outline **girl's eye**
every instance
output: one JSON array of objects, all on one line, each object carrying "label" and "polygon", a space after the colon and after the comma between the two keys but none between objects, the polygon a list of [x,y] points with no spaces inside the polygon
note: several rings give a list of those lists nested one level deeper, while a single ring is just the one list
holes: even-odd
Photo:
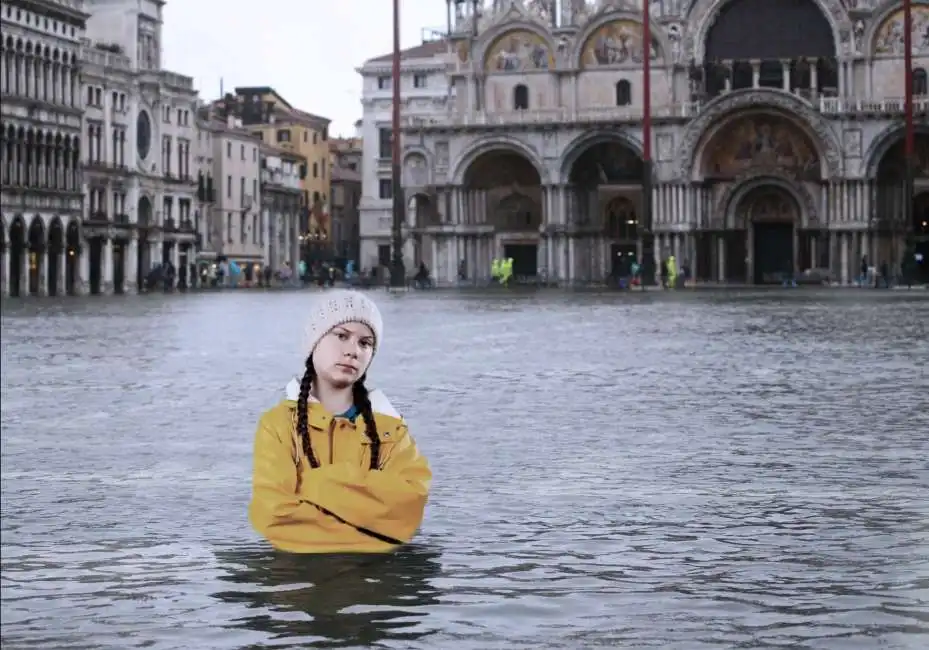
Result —
[{"label": "girl's eye", "polygon": [[371,347],[371,342],[366,340],[362,340],[364,341],[361,341],[361,346],[365,348],[367,348]]},{"label": "girl's eye", "polygon": [[340,332],[336,334],[339,340],[344,341],[348,339],[348,335],[344,332]]}]

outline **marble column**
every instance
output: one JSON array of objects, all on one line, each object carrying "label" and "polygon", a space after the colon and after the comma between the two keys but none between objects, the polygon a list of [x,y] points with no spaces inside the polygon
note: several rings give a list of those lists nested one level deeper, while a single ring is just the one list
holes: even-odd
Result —
[{"label": "marble column", "polygon": [[77,264],[78,276],[76,279],[76,293],[79,295],[85,295],[89,294],[90,262],[90,257],[89,248],[90,244],[88,240],[84,239],[77,254],[79,259]]},{"label": "marble column", "polygon": [[125,249],[124,257],[126,292],[133,293],[137,291],[138,252],[138,237],[137,233],[133,232]]}]

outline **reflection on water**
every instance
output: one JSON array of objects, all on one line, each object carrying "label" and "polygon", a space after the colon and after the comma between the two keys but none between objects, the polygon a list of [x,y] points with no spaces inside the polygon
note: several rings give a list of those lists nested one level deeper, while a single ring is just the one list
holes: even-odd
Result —
[{"label": "reflection on water", "polygon": [[378,295],[388,328],[371,377],[406,417],[437,478],[417,544],[390,557],[296,557],[268,551],[247,524],[254,423],[303,364],[297,355],[307,294],[254,292],[3,303],[2,319],[2,449],[0,543],[3,650],[237,650],[285,647],[395,648],[399,650],[583,650],[594,648],[857,650],[923,650],[929,646],[929,417],[925,368],[929,367],[929,292],[802,291],[581,295],[542,293]]},{"label": "reflection on water", "polygon": [[428,636],[429,630],[424,621],[428,606],[438,603],[438,590],[430,584],[441,572],[437,551],[414,545],[387,556],[301,556],[265,550],[230,550],[216,552],[224,573],[219,581],[232,583],[213,595],[221,601],[246,606],[249,613],[232,623],[231,627],[263,633],[288,644],[274,647],[367,647],[387,640],[411,642]]}]

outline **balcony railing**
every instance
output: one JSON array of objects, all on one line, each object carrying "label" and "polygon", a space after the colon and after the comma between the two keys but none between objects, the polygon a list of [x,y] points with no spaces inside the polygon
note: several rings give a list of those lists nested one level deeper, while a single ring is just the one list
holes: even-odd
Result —
[{"label": "balcony railing", "polygon": [[[402,127],[409,129],[514,125],[539,125],[560,123],[579,124],[591,124],[621,122],[638,122],[643,119],[644,113],[641,106],[604,106],[575,109],[562,108],[527,110],[455,112],[402,117]],[[868,99],[821,96],[810,106],[817,107],[823,114],[900,114],[904,112],[905,100],[900,98]],[[690,101],[664,106],[653,106],[651,116],[657,119],[691,119],[697,116],[708,102]],[[913,99],[914,114],[918,116],[929,116],[929,96],[920,96]],[[378,171],[385,171],[389,168],[390,158],[378,159]],[[797,94],[803,100],[809,103],[809,99]]]},{"label": "balcony railing", "polygon": [[109,223],[109,218],[107,213],[103,211],[98,210],[94,210],[89,214],[88,219],[88,223],[93,224],[102,224]]},{"label": "balcony railing", "polygon": [[[537,124],[566,123],[595,123],[625,121],[639,121],[645,116],[641,106],[603,106],[577,109],[563,108],[532,110],[494,111],[477,111],[470,113],[452,113],[428,116],[410,116],[405,118],[403,122],[406,128],[466,126],[528,125]],[[652,118],[691,118],[700,113],[701,102],[685,102],[673,105],[652,107]]]},{"label": "balcony railing", "polygon": [[[904,98],[867,99],[863,98],[852,98],[824,97],[820,100],[820,111],[825,114],[900,114],[904,113],[906,102]],[[914,115],[929,116],[929,96],[920,96],[912,98]]]}]

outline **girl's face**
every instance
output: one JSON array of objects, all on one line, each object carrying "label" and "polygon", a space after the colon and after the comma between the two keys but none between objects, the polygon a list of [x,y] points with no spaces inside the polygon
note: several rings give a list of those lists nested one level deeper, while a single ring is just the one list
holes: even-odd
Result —
[{"label": "girl's face", "polygon": [[345,388],[350,386],[365,374],[373,356],[375,339],[372,330],[366,325],[355,321],[336,326],[321,339],[312,354],[315,372],[319,380],[335,388]]}]

